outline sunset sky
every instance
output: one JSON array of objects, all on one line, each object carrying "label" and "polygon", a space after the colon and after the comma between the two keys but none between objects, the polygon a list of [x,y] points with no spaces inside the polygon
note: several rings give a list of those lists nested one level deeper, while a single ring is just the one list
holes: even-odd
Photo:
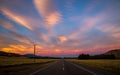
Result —
[{"label": "sunset sky", "polygon": [[103,53],[109,50],[116,49],[120,48],[120,0],[0,0],[0,50],[2,51],[18,53],[22,54],[33,53],[33,43],[37,44],[36,45],[36,53],[37,55],[46,56],[76,56],[81,53],[98,54]]}]

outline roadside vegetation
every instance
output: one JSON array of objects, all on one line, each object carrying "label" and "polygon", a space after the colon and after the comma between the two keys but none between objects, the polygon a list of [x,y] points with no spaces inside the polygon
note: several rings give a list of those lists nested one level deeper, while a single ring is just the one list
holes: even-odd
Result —
[{"label": "roadside vegetation", "polygon": [[104,59],[99,60],[95,60],[91,59],[85,60],[84,58],[84,60],[70,59],[69,60],[69,61],[79,64],[91,67],[96,68],[102,69],[108,71],[109,71],[120,74],[120,60],[104,60],[106,59],[102,60]]},{"label": "roadside vegetation", "polygon": [[35,63],[34,64],[34,59],[33,58],[23,57],[14,57],[0,56],[0,75],[9,75],[7,74],[12,75],[17,75],[15,74],[24,75],[28,75],[37,70],[38,69],[42,68],[49,65],[58,60],[59,59],[35,59]]},{"label": "roadside vegetation", "polygon": [[[0,56],[0,67],[7,66],[11,66],[25,64],[30,64],[34,63],[34,59],[32,59],[25,57],[10,57]],[[56,61],[58,59],[35,59],[35,63],[47,63]]]}]

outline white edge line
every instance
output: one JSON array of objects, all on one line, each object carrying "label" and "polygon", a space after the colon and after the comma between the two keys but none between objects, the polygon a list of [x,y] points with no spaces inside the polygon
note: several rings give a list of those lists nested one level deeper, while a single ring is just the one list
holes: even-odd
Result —
[{"label": "white edge line", "polygon": [[36,71],[30,74],[31,75],[33,75],[39,72],[40,71],[44,70],[48,68],[58,62],[59,61],[55,62],[46,67],[39,69]]},{"label": "white edge line", "polygon": [[69,62],[70,63],[77,67],[86,71],[94,75],[98,75],[97,74],[83,67],[77,65],[73,63]]}]

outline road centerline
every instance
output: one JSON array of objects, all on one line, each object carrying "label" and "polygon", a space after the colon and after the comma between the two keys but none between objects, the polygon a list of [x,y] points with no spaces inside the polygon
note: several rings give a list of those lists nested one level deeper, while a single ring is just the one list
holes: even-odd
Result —
[{"label": "road centerline", "polygon": [[64,72],[64,67],[62,69]]},{"label": "road centerline", "polygon": [[39,69],[34,72],[33,72],[29,75],[34,75],[35,74],[48,68],[58,62],[59,61],[55,62],[46,67],[42,68]]}]

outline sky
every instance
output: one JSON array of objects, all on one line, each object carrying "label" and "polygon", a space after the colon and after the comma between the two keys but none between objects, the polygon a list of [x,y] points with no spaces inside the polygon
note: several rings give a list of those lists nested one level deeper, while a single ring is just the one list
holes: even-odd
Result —
[{"label": "sky", "polygon": [[109,50],[118,49],[120,48],[120,0],[0,0],[0,49],[1,51],[17,53],[22,54],[29,54],[33,53],[34,48],[33,44],[36,44],[36,55],[47,56],[76,56],[83,53],[92,55],[99,54],[109,51]]}]

